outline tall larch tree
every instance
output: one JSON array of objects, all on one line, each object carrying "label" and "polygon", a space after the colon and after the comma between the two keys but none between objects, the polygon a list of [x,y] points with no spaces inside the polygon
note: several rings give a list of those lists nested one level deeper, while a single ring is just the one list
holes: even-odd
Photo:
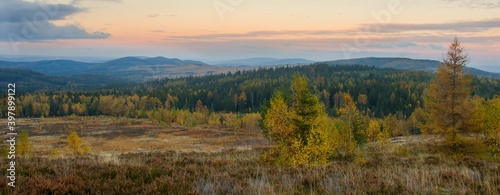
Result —
[{"label": "tall larch tree", "polygon": [[442,64],[438,68],[435,78],[432,80],[427,92],[426,103],[425,107],[428,113],[428,124],[424,130],[424,133],[431,134],[436,134],[444,136],[452,141],[456,140],[458,135],[468,132],[470,128],[467,122],[471,117],[474,112],[475,107],[470,98],[472,89],[471,82],[471,75],[464,73],[466,65],[469,61],[468,55],[465,52],[461,42],[456,37],[450,45]]}]

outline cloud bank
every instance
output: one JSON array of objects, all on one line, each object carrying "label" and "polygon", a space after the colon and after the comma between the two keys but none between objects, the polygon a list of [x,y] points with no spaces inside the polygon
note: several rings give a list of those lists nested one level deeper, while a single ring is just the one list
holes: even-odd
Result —
[{"label": "cloud bank", "polygon": [[56,25],[50,21],[54,21],[67,19],[67,17],[84,11],[84,9],[72,5],[60,4],[51,4],[40,2],[27,2],[20,0],[2,0],[0,3],[0,41],[37,41],[46,40],[69,39],[101,39],[109,37],[111,35],[105,32],[89,32],[83,28],[76,25]]},{"label": "cloud bank", "polygon": [[473,8],[480,9],[491,9],[500,8],[500,2],[499,2],[495,0],[445,0],[445,1],[453,3],[458,3],[463,7]]}]

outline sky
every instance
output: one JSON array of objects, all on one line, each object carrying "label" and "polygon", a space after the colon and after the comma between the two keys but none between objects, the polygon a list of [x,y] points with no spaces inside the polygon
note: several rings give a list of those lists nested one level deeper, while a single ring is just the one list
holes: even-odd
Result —
[{"label": "sky", "polygon": [[411,58],[441,60],[453,38],[458,37],[465,47],[471,59],[470,66],[500,73],[500,0],[497,0],[308,0],[126,0],[1,0],[0,5],[0,56],[51,56],[104,58],[109,59],[127,56],[160,56],[175,58],[211,61],[258,57],[289,58],[303,58],[317,61],[367,57],[407,57]]}]

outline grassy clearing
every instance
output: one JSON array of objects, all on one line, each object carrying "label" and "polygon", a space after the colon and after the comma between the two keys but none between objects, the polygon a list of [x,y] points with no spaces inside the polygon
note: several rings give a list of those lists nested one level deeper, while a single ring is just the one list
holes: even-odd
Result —
[{"label": "grassy clearing", "polygon": [[[145,119],[134,119],[111,117],[60,117],[58,118],[43,118],[45,119],[34,118],[28,119],[22,118],[17,121],[19,131],[29,131],[29,139],[33,145],[33,153],[37,156],[71,156],[71,151],[69,150],[66,138],[69,131],[74,130],[83,139],[82,144],[89,146],[93,151],[90,153],[104,155],[108,153],[145,152],[155,151],[159,152],[163,151],[200,152],[214,152],[228,149],[247,150],[256,147],[267,147],[272,144],[257,130],[234,130],[229,128],[223,129],[218,128],[207,125],[201,125],[189,128],[174,124],[167,126],[158,124]],[[0,123],[6,124],[6,119],[0,119]],[[1,137],[3,141],[7,138]]]},{"label": "grassy clearing", "polygon": [[[326,166],[306,167],[282,167],[264,162],[260,157],[271,144],[263,138],[261,132],[246,130],[218,129],[207,126],[200,126],[189,128],[178,126],[162,126],[146,120],[105,117],[71,117],[65,118],[19,119],[19,129],[30,131],[30,139],[33,144],[34,157],[17,159],[17,186],[14,190],[6,185],[6,177],[0,177],[0,194],[500,194],[500,163],[468,157],[451,159],[436,153],[427,140],[417,136],[408,137],[410,141],[394,138],[391,152],[383,148],[374,149],[369,146],[360,151],[367,162],[357,165],[352,159],[334,160]],[[69,130],[76,130],[92,149],[92,153],[79,157],[72,157],[65,141]],[[0,167],[7,167],[8,160],[4,158],[0,161]]]}]

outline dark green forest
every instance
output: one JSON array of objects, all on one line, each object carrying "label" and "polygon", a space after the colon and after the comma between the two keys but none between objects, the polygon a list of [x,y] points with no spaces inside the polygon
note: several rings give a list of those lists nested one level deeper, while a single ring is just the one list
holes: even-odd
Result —
[{"label": "dark green forest", "polygon": [[17,94],[24,94],[42,91],[80,91],[84,90],[86,91],[107,88],[115,88],[119,86],[123,86],[131,83],[124,79],[101,75],[84,74],[68,76],[52,76],[30,70],[7,68],[0,68],[0,85],[5,86],[9,83],[16,83],[18,90]]},{"label": "dark green forest", "polygon": [[[322,63],[317,63],[309,65],[260,68],[255,70],[195,77],[187,77],[175,79],[164,79],[110,89],[69,91],[61,92],[57,90],[33,93],[19,96],[19,115],[23,117],[82,115],[111,115],[133,117],[145,117],[145,111],[163,108],[170,109],[181,109],[194,111],[198,100],[211,111],[220,112],[250,113],[259,111],[260,107],[267,102],[276,90],[288,90],[292,78],[295,73],[300,73],[308,78],[310,87],[324,105],[329,115],[335,116],[341,103],[343,93],[348,93],[352,96],[361,112],[372,117],[382,118],[390,114],[396,115],[401,119],[409,117],[415,108],[422,107],[423,95],[434,74],[421,71],[409,71],[390,69],[381,69],[373,67],[356,65],[346,66],[329,65]],[[473,94],[489,100],[500,93],[500,82],[496,79],[475,76],[472,83],[476,87]],[[72,85],[66,81],[53,80],[54,85]]]}]

